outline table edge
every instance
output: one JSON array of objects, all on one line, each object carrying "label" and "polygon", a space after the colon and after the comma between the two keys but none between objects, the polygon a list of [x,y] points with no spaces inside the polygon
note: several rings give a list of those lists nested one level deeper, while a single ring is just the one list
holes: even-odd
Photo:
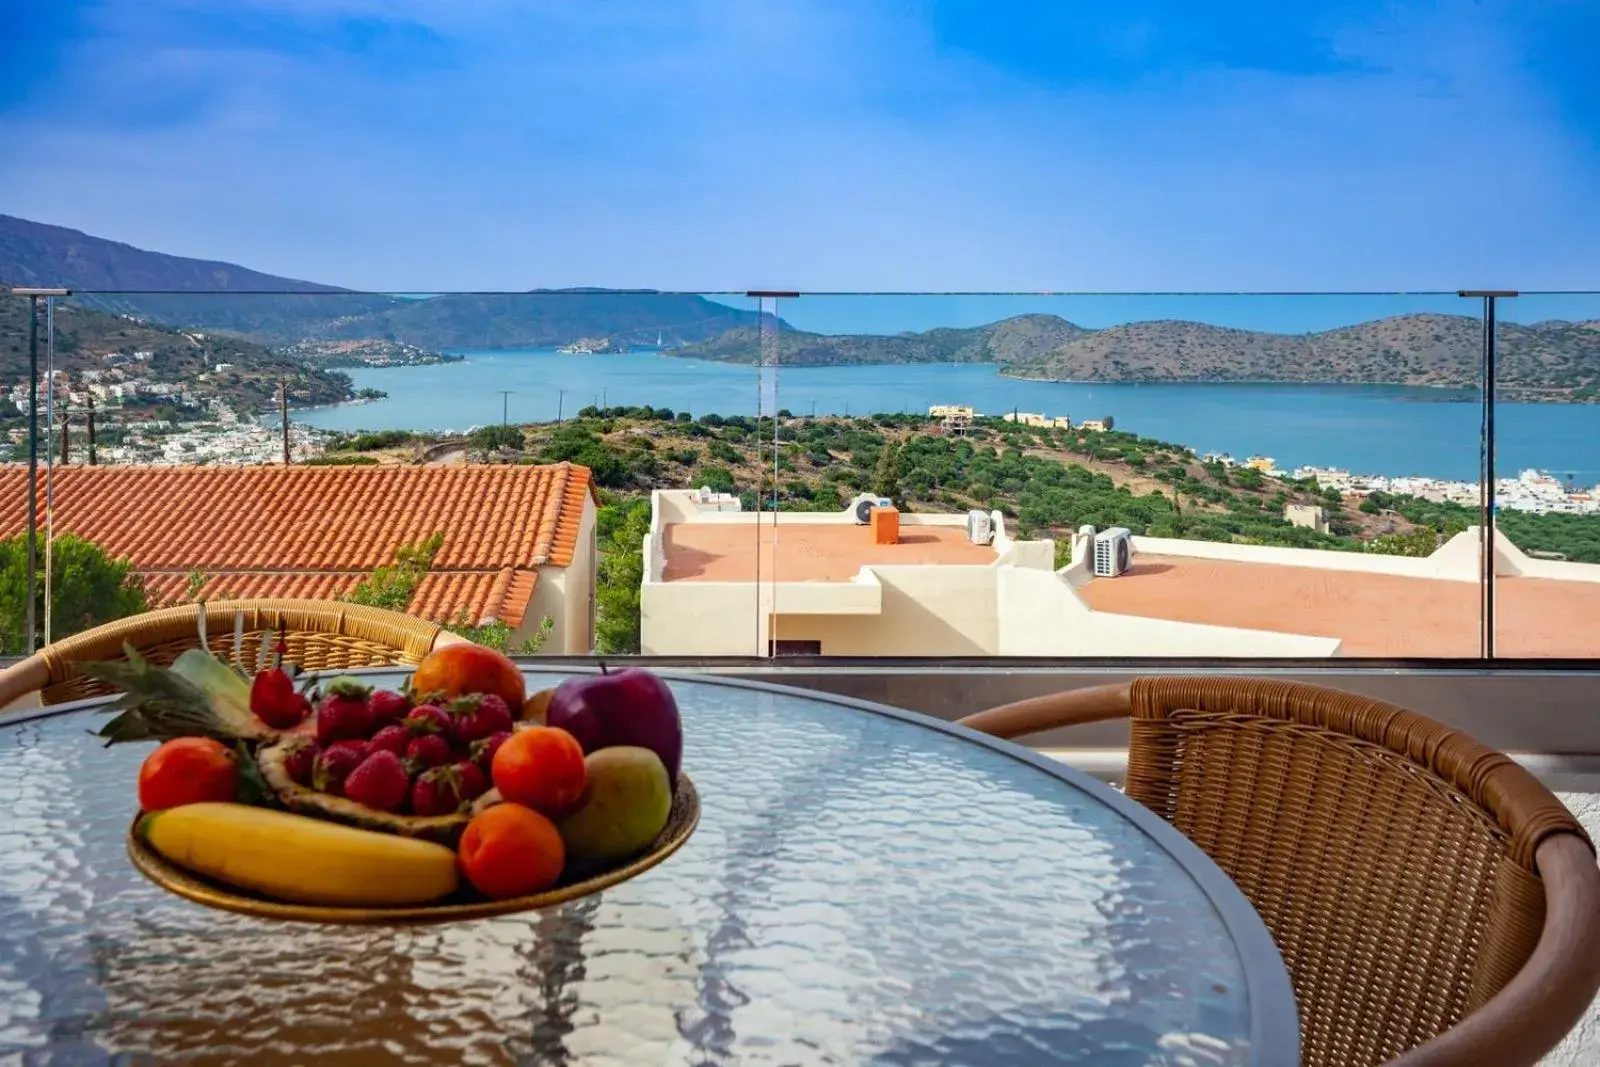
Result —
[{"label": "table edge", "polygon": [[[1237,885],[1201,848],[1153,811],[1093,776],[1013,741],[1001,739],[943,719],[866,700],[775,683],[679,670],[656,671],[664,679],[773,694],[843,707],[896,720],[944,734],[1009,757],[1075,787],[1122,816],[1169,854],[1189,875],[1218,914],[1239,951],[1250,1008],[1251,1060],[1258,1067],[1277,1067],[1300,1060],[1298,1007],[1284,960],[1265,923]],[[0,714],[0,729],[42,719],[96,709],[113,698],[102,696]],[[561,664],[545,668],[526,663],[518,665],[524,675],[577,675],[602,673],[599,666]],[[399,665],[346,670],[338,673],[360,676],[404,675],[413,668]]]}]

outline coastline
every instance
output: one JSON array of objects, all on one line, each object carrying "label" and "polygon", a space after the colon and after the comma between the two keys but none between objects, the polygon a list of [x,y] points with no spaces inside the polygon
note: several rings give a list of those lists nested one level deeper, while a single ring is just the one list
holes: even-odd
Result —
[{"label": "coastline", "polygon": [[[1339,381],[1288,379],[1237,379],[1215,380],[1175,379],[1069,379],[1033,376],[1015,373],[1009,368],[999,367],[997,376],[1013,381],[1084,386],[1154,385],[1165,386],[1268,386],[1314,388],[1387,388],[1437,391],[1441,395],[1434,399],[1460,402],[1478,399],[1482,392],[1476,384],[1454,385],[1397,381]],[[1590,397],[1572,396],[1573,391],[1538,390],[1546,395],[1537,398],[1528,387],[1501,385],[1495,390],[1498,402],[1579,405],[1600,403],[1600,394]],[[1447,393],[1459,394],[1454,396],[1443,396]]]},{"label": "coastline", "polygon": [[[1413,401],[1470,402],[1481,398],[1481,389],[1475,384],[1416,383],[1399,380],[1336,381],[1315,379],[1218,379],[1206,380],[1167,378],[1087,379],[1066,379],[1020,374],[1003,364],[972,361],[903,361],[895,362],[846,362],[819,364],[778,364],[781,371],[812,371],[882,367],[993,367],[996,377],[1010,381],[1081,386],[1247,386],[1347,389],[1380,388],[1426,391],[1435,395],[1406,398]],[[761,366],[758,361],[708,359],[691,356],[671,356],[670,351],[647,346],[621,351],[606,350],[582,353],[565,353],[550,347],[518,347],[451,350],[449,363],[472,362],[472,356],[487,353],[522,353],[590,358],[607,355],[653,355],[713,366]],[[1497,400],[1504,403],[1575,405],[1600,404],[1600,390],[1589,396],[1574,396],[1575,390],[1546,389],[1503,384],[1496,389]],[[414,366],[436,366],[441,364],[429,363],[366,368],[391,370]]]}]

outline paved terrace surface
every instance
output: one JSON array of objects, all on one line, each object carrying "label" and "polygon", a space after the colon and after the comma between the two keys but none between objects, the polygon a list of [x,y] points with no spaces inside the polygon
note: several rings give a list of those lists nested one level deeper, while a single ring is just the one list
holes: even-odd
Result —
[{"label": "paved terrace surface", "polygon": [[863,565],[990,565],[997,557],[992,547],[969,543],[961,526],[901,526],[899,544],[874,545],[870,528],[851,524],[785,524],[779,519],[775,545],[773,525],[764,521],[758,531],[753,523],[733,524],[688,523],[667,525],[663,531],[664,581],[754,581],[759,554],[760,581],[842,582],[853,579]]},{"label": "paved terrace surface", "polygon": [[[1243,562],[1142,555],[1124,576],[1091,581],[1079,591],[1091,608],[1102,612],[1341,639],[1340,656],[1403,657],[1472,657],[1479,654],[1479,588],[1475,583]],[[1502,576],[1496,583],[1496,652],[1504,657],[1600,657],[1600,584]]]}]

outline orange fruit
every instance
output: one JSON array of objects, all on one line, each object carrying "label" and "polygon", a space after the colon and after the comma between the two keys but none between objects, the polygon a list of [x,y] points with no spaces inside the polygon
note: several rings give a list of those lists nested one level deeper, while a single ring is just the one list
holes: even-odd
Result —
[{"label": "orange fruit", "polygon": [[187,737],[168,740],[148,756],[141,766],[138,781],[138,797],[141,810],[151,812],[198,802],[230,802],[236,799],[238,767],[235,753],[218,741],[209,738]]},{"label": "orange fruit", "polygon": [[558,728],[537,726],[517,730],[500,745],[491,762],[491,775],[494,786],[506,801],[526,806],[551,817],[558,816],[575,805],[582,795],[587,778],[584,754],[578,741],[568,732]]},{"label": "orange fruit", "polygon": [[542,892],[557,883],[565,864],[565,847],[558,830],[548,818],[520,804],[502,803],[488,808],[473,818],[464,830],[458,846],[458,864],[462,873],[479,892],[492,899],[503,899]]},{"label": "orange fruit", "polygon": [[412,691],[419,697],[440,694],[445,701],[469,694],[494,694],[502,697],[513,712],[523,706],[526,698],[526,683],[516,664],[500,652],[477,644],[461,643],[442,646],[427,655],[417,666],[410,683]]}]

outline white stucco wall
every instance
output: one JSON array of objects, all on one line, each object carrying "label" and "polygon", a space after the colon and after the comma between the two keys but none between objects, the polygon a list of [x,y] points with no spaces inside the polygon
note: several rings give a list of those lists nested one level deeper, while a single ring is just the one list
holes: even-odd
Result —
[{"label": "white stucco wall", "polygon": [[582,512],[571,565],[567,567],[546,566],[542,567],[522,625],[513,635],[513,644],[519,644],[536,633],[543,619],[548,616],[553,622],[552,632],[539,652],[547,654],[586,654],[592,651],[594,643],[593,620],[590,610],[590,600],[595,587],[597,561],[597,511],[592,497],[587,497]]},{"label": "white stucco wall", "polygon": [[[766,655],[769,639],[820,642],[822,654],[860,656],[1223,656],[1324,657],[1338,655],[1339,641],[1333,638],[1249,630],[1091,611],[1075,590],[1088,578],[1088,538],[1079,532],[1074,562],[1057,573],[1052,541],[1011,541],[997,522],[997,559],[990,565],[865,566],[850,582],[778,583],[776,587],[733,582],[662,581],[661,529],[670,521],[746,526],[756,518],[750,513],[698,511],[692,490],[655,492],[651,534],[645,539],[645,578],[641,593],[641,647],[646,654],[709,655]],[[1136,551],[1246,559],[1255,562],[1306,560],[1295,550],[1135,538]],[[1410,571],[1431,561],[1327,552],[1312,555],[1356,562],[1353,569]],[[801,513],[780,516],[780,525],[818,525],[850,521],[842,514]],[[958,526],[966,521],[962,515],[903,515],[903,525]]]}]

